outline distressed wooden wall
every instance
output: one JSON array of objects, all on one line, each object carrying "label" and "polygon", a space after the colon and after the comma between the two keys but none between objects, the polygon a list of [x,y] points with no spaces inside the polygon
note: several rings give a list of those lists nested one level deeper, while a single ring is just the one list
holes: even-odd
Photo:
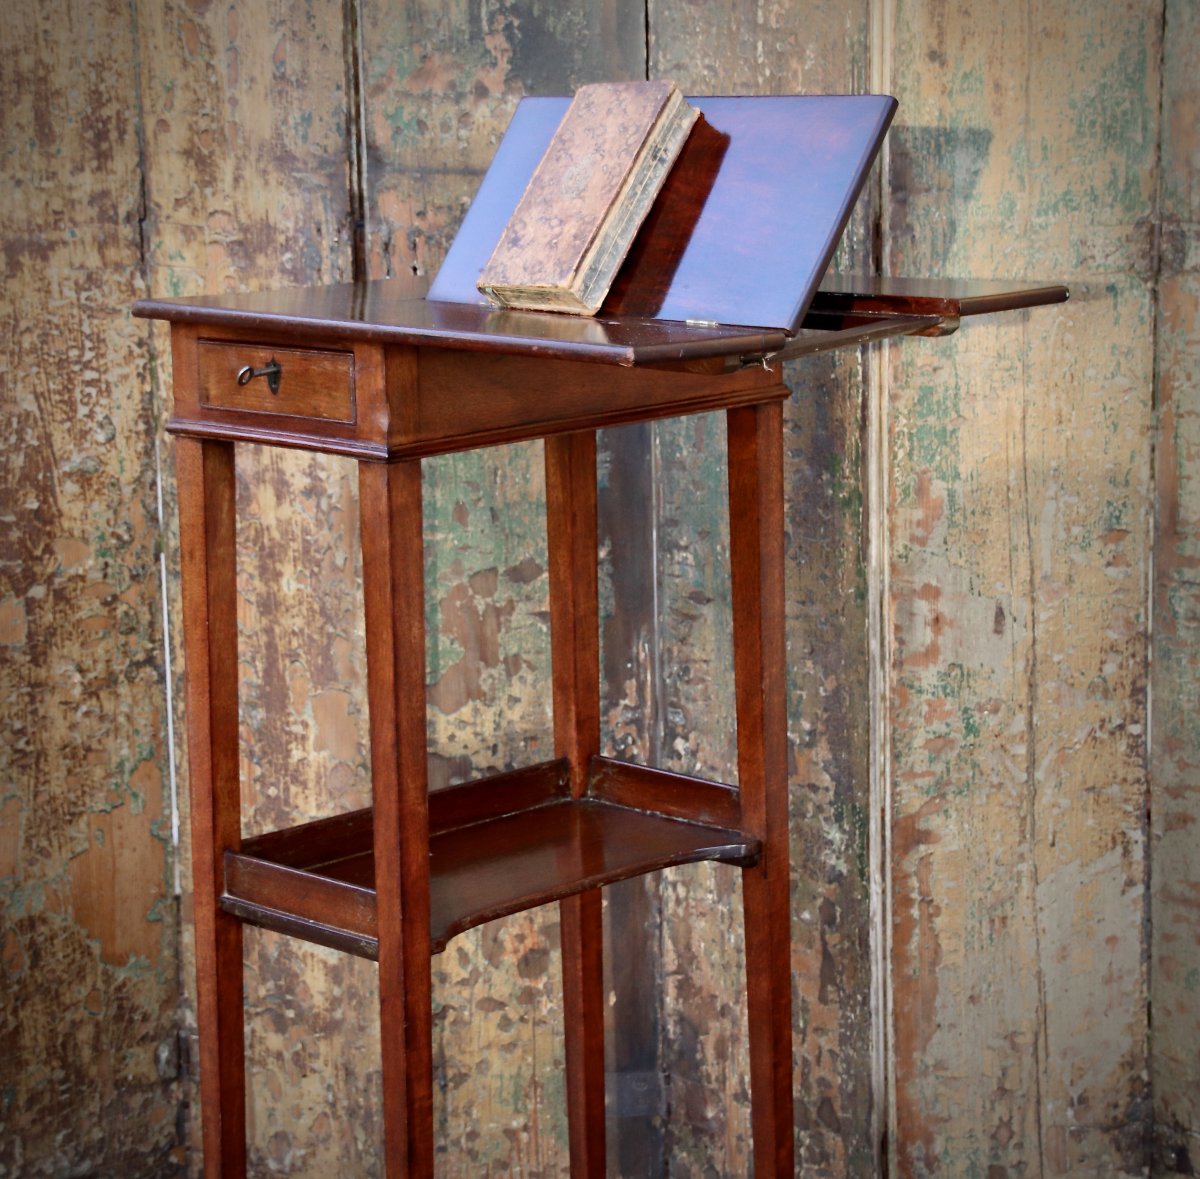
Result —
[{"label": "distressed wooden wall", "polygon": [[[867,375],[876,358],[853,354],[811,359],[788,367],[787,380],[796,392],[785,413],[793,922],[797,1159],[805,1174],[871,1174],[881,1127],[872,1101],[871,1052],[867,606],[862,480]],[[738,994],[744,971],[736,873],[712,864],[670,872],[648,886],[661,896],[661,935],[666,950],[659,1068],[669,1073],[664,1142],[668,1174],[748,1174],[750,1137],[745,1099],[745,1011]],[[659,658],[663,683],[661,758],[674,769],[736,781],[727,570],[727,522],[723,513],[723,422],[715,417],[658,426]],[[751,10],[717,2],[659,2],[650,5],[650,74],[677,78],[686,89],[702,93],[848,92],[868,89],[870,8],[865,2],[807,4],[802,21],[782,5]],[[838,262],[869,270],[879,188],[876,176],[847,233]]]},{"label": "distressed wooden wall", "polygon": [[1162,7],[1161,3],[953,5],[898,1],[891,13],[891,78],[902,112],[892,134],[884,236],[887,268],[898,273],[1058,276],[1073,289],[1068,306],[971,326],[942,344],[894,349],[887,408],[891,986],[893,1153],[900,1174],[1105,1175],[1141,1173],[1147,1133],[1147,682],[1156,244]]},{"label": "distressed wooden wall", "polygon": [[41,5],[6,5],[0,15],[0,266],[0,397],[5,427],[0,490],[0,1175],[169,1174],[177,1138],[176,1019],[179,926],[169,878],[170,810],[166,765],[155,458],[157,414],[145,334],[126,314],[130,300],[143,292],[141,178],[137,78],[130,4],[53,0]]},{"label": "distressed wooden wall", "polygon": [[[197,1162],[192,1121],[187,872],[179,921],[173,896],[157,550],[175,567],[169,441],[159,437],[170,379],[164,335],[124,314],[135,296],[288,285],[436,269],[518,98],[604,78],[673,77],[695,93],[890,90],[902,103],[887,150],[847,236],[843,264],[910,274],[1048,277],[1071,283],[1071,304],[968,326],[960,335],[796,364],[786,428],[797,1135],[804,1175],[1033,1176],[1189,1173],[1200,1153],[1196,820],[1200,819],[1195,504],[1200,29],[1193,0],[1108,2],[613,0],[226,0],[63,1],[0,15],[5,339],[0,385],[11,425],[0,498],[0,1174],[162,1174]],[[348,460],[239,451],[243,762],[248,831],[364,804],[368,796],[355,474]],[[613,750],[720,777],[734,776],[722,420],[702,418],[606,433],[602,450],[605,739]],[[622,950],[609,979],[610,1148],[614,1175],[745,1175],[749,1164],[736,873],[698,865],[609,890],[606,919]],[[426,464],[431,756],[434,785],[540,758],[550,743],[542,473],[537,447],[513,447]],[[465,934],[434,962],[441,1175],[530,1177],[566,1174],[556,910],[549,907]],[[380,1136],[374,966],[253,930],[246,941],[252,1159],[257,1174],[378,1174]],[[160,536],[155,503],[159,443],[168,523]]]},{"label": "distressed wooden wall", "polygon": [[1151,1076],[1153,1085],[1156,1166],[1164,1172],[1193,1173],[1200,1168],[1200,735],[1200,299],[1200,6],[1183,0],[1166,4],[1163,63],[1161,245],[1157,314],[1157,517],[1153,611],[1154,633],[1151,826],[1152,1032]]}]

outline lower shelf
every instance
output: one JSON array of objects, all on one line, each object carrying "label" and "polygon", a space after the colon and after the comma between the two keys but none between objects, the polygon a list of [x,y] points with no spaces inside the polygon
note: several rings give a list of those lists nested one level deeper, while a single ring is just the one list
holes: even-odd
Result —
[{"label": "lower shelf", "polygon": [[[434,833],[430,839],[431,934],[434,953],[442,951],[453,936],[476,925],[576,893],[674,865],[709,860],[743,865],[755,862],[761,842],[742,831],[641,810],[593,796],[575,800],[555,794],[521,810]],[[248,922],[370,958],[377,957],[372,813],[369,809],[248,840],[239,852],[226,852],[224,909]]]}]

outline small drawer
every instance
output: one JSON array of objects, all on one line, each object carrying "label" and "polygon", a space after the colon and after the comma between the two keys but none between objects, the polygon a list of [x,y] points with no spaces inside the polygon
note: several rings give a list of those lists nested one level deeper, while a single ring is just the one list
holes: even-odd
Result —
[{"label": "small drawer", "polygon": [[351,423],[355,420],[354,378],[354,355],[350,352],[277,347],[200,339],[197,344],[200,402],[205,407]]}]

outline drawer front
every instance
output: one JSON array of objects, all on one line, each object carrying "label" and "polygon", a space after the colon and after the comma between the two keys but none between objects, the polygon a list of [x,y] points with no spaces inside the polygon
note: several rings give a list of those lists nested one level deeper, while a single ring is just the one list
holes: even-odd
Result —
[{"label": "drawer front", "polygon": [[[354,357],[352,352],[275,347],[202,339],[198,341],[199,400],[204,407],[350,423],[355,421],[354,376]],[[262,375],[247,376],[261,370],[269,370]],[[275,367],[273,390],[270,372]]]}]

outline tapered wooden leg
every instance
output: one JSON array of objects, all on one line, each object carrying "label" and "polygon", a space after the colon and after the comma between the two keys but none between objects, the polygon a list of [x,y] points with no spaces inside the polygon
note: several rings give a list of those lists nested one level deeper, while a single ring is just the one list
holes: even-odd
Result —
[{"label": "tapered wooden leg", "polygon": [[728,431],[732,596],[739,780],[744,827],[764,841],[760,863],[743,871],[743,890],[755,1174],[759,1179],[793,1177],[792,1050],[785,627],[783,484],[781,401],[727,411]]},{"label": "tapered wooden leg", "polygon": [[606,1130],[602,929],[601,890],[593,889],[560,901],[569,1145],[572,1178],[603,1179],[606,1168]]},{"label": "tapered wooden leg", "polygon": [[360,463],[360,503],[366,626],[378,929],[384,1125],[386,1172],[391,1179],[431,1179],[433,1173],[432,1046],[429,848],[426,751],[421,473],[419,461],[392,464]]},{"label": "tapered wooden leg", "polygon": [[179,438],[176,449],[179,499],[188,747],[201,1102],[205,1173],[212,1179],[236,1179],[246,1172],[242,929],[239,921],[218,908],[224,880],[223,852],[240,846],[240,808],[236,608],[234,455],[231,443]]},{"label": "tapered wooden leg", "polygon": [[[584,794],[589,759],[599,753],[599,649],[597,547],[596,436],[590,431],[549,438],[545,442],[555,745],[557,755],[570,759],[573,796]],[[601,894],[597,889],[560,901],[570,1158],[572,1179],[602,1179],[605,1173],[605,1085],[602,921]]]}]

